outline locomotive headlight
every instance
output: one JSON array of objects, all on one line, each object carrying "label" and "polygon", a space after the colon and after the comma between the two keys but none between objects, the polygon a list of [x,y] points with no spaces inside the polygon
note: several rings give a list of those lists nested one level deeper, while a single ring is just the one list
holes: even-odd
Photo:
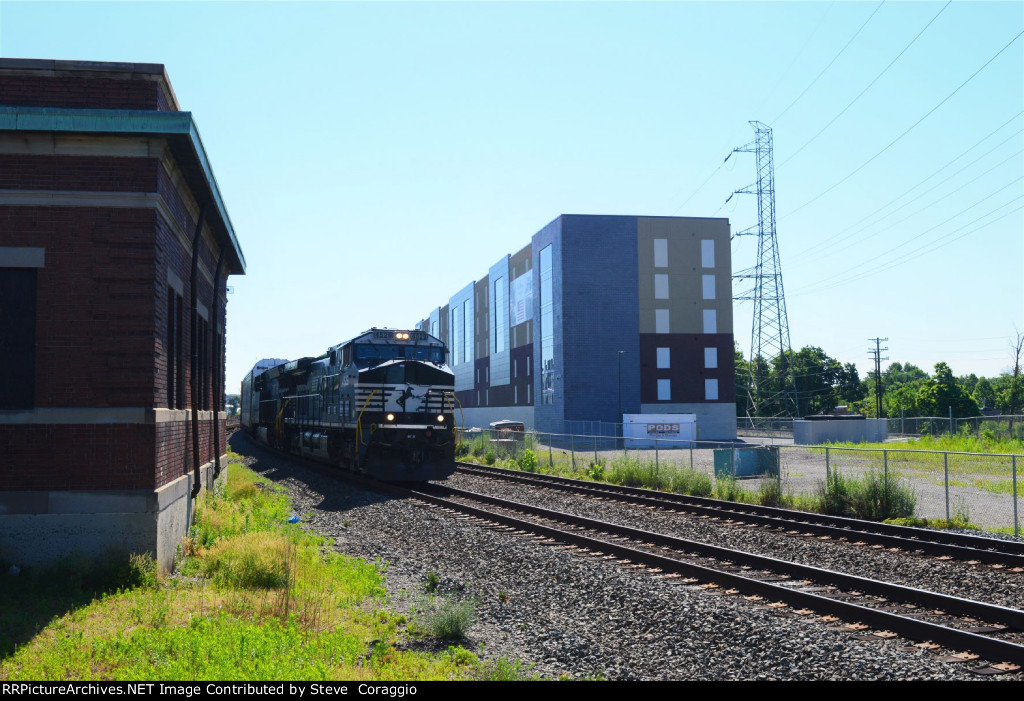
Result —
[{"label": "locomotive headlight", "polygon": [[392,413],[388,413],[386,416],[387,421],[394,421],[396,416]]},{"label": "locomotive headlight", "polygon": [[438,415],[437,417],[437,421],[440,423],[444,422],[445,418],[444,415]]}]

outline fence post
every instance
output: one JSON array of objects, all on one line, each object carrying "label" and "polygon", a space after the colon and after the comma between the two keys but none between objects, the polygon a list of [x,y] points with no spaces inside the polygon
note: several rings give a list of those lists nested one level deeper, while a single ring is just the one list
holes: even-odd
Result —
[{"label": "fence post", "polygon": [[689,451],[690,455],[690,467],[691,471],[694,469],[693,458],[694,441],[690,441]]},{"label": "fence post", "polygon": [[598,438],[595,434],[594,439],[594,463],[596,464],[598,460]]},{"label": "fence post", "polygon": [[952,437],[955,435],[954,428],[953,412],[951,404],[949,407],[949,424],[950,436]]},{"label": "fence post", "polygon": [[901,428],[900,433],[901,435],[905,435],[905,431],[904,420],[905,410],[901,408]]},{"label": "fence post", "polygon": [[1012,470],[1013,492],[1014,518],[1014,533],[1015,537],[1019,537],[1020,533],[1020,529],[1018,517],[1018,509],[1017,500],[1018,496],[1017,483],[1017,467],[1016,454],[1012,458]]},{"label": "fence post", "polygon": [[553,438],[551,434],[549,434],[548,442],[549,448],[549,467],[553,467],[552,443],[552,438]]},{"label": "fence post", "polygon": [[826,479],[826,486],[830,483],[830,448],[826,446],[825,449],[825,457]]},{"label": "fence post", "polygon": [[888,512],[888,473],[887,450],[883,448],[883,474],[884,478],[883,495],[883,509],[887,516]]},{"label": "fence post", "polygon": [[659,442],[657,438],[655,438],[656,463],[656,470],[660,469],[659,456]]},{"label": "fence post", "polygon": [[949,489],[948,466],[948,452],[944,452],[944,480],[945,502],[946,521],[949,522],[950,518]]}]

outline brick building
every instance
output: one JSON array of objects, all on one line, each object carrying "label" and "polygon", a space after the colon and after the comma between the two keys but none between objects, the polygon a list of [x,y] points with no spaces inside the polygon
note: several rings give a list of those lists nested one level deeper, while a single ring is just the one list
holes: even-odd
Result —
[{"label": "brick building", "polygon": [[713,440],[736,438],[736,422],[729,221],[711,218],[562,215],[535,234],[523,249],[496,262],[482,279],[470,283],[419,323],[419,327],[447,341],[456,389],[468,425],[485,426],[494,420],[511,419],[545,432],[599,433],[622,421],[622,414],[696,414],[698,438]]},{"label": "brick building", "polygon": [[244,273],[245,262],[192,116],[181,111],[162,65],[0,59],[0,561],[32,565],[67,556],[149,551],[168,567],[191,518],[192,498],[222,472],[226,446],[223,406],[224,335],[227,276]]}]

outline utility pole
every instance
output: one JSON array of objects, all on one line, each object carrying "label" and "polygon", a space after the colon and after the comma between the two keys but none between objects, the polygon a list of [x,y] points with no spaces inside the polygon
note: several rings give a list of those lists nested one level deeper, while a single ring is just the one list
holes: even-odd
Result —
[{"label": "utility pole", "polygon": [[888,341],[888,338],[867,339],[875,343],[875,349],[868,348],[869,355],[873,356],[875,367],[876,403],[876,418],[882,418],[882,396],[881,373],[881,361],[890,359],[887,357],[881,358],[881,352],[889,350],[887,347],[881,349],[880,344]]}]

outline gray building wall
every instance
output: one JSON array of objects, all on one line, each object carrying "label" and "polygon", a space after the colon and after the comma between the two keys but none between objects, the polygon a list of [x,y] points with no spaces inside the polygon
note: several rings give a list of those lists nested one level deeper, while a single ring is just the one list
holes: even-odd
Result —
[{"label": "gray building wall", "polygon": [[[632,216],[594,216],[562,215],[562,249],[572,253],[563,256],[561,296],[564,363],[565,420],[597,420],[617,423],[622,421],[622,413],[634,413],[640,408],[640,352],[638,314],[637,245],[637,218]],[[623,351],[621,363],[622,412],[619,411],[619,351]],[[555,426],[542,426],[542,430],[555,430]]]}]

